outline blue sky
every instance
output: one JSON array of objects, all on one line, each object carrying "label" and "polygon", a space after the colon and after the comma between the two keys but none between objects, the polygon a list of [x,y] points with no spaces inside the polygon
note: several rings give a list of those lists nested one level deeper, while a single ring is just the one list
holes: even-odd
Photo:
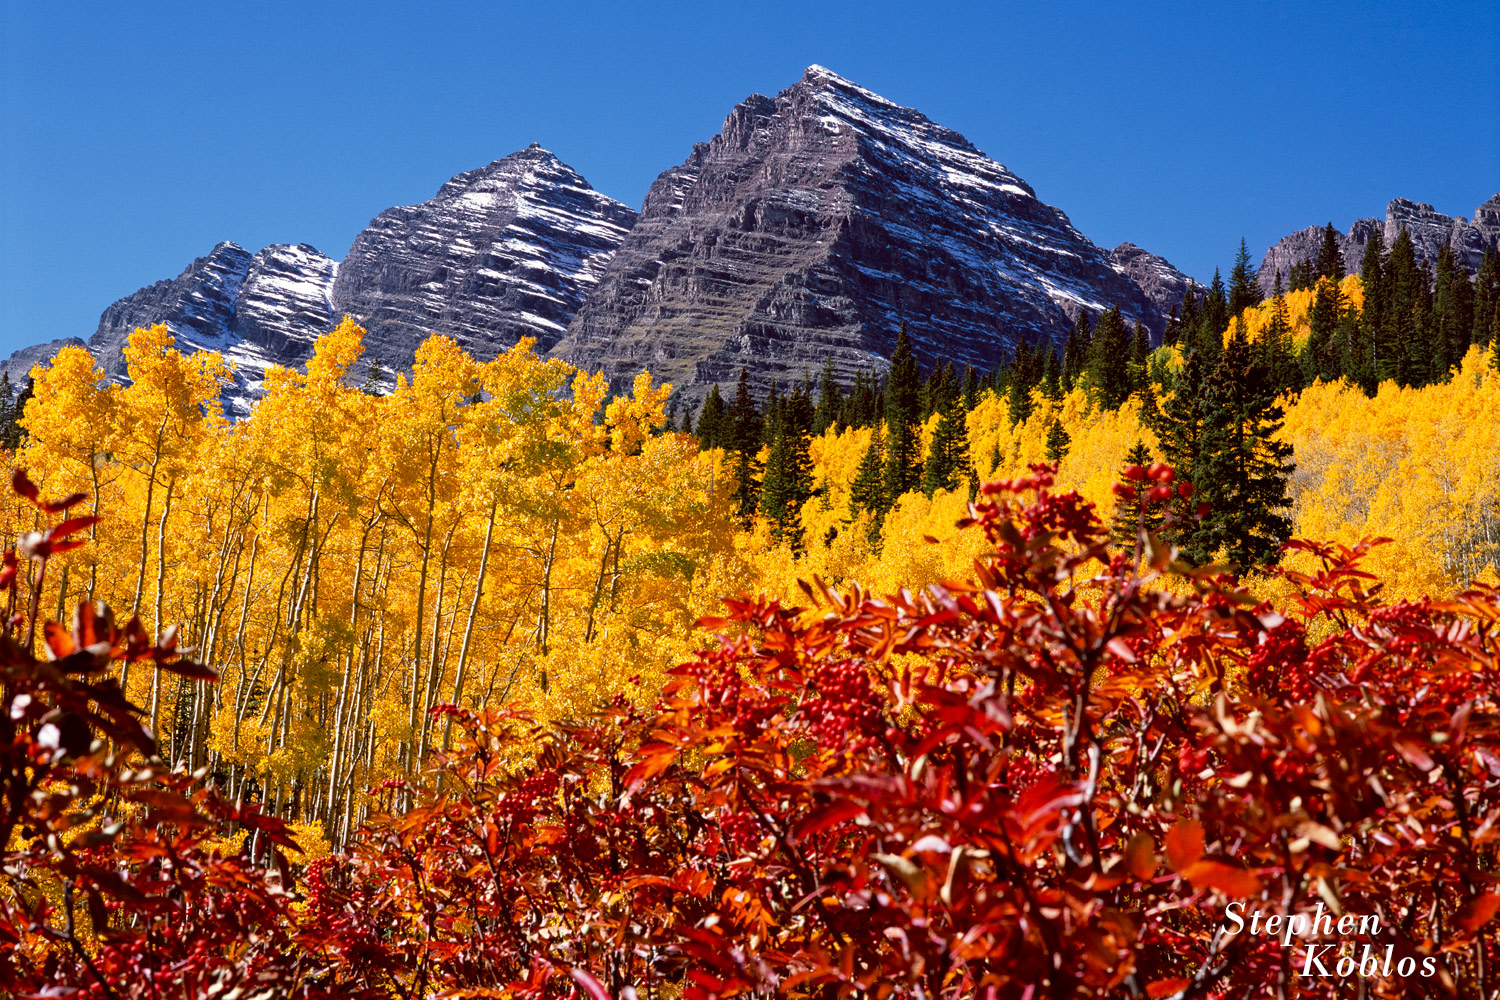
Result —
[{"label": "blue sky", "polygon": [[54,336],[89,336],[110,301],[179,270],[224,238],[254,250],[273,242],[306,242],[337,258],[379,210],[428,199],[446,178],[538,141],[576,168],[598,189],[637,206],[653,178],[717,131],[730,107],[752,92],[772,94],[792,83],[815,62],[959,131],[1027,181],[1099,245],[1133,240],[1199,277],[1228,264],[1242,234],[1256,253],[1292,229],[1379,213],[1398,194],[1464,215],[1500,189],[1500,4],[1149,4],[724,3],[552,4],[206,2],[60,5],[0,0],[0,353]]}]

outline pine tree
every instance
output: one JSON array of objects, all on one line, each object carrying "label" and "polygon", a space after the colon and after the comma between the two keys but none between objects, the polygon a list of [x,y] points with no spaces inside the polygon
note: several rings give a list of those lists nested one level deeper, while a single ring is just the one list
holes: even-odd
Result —
[{"label": "pine tree", "polygon": [[[1256,361],[1265,368],[1273,390],[1278,394],[1301,389],[1300,369],[1297,363],[1285,301],[1278,272],[1276,279],[1271,321],[1256,346]],[[1244,322],[1242,317],[1235,322],[1242,327]]]},{"label": "pine tree", "polygon": [[1088,361],[1093,334],[1091,324],[1087,313],[1080,312],[1069,334],[1063,354],[1061,380],[1063,391],[1071,391],[1083,377]]},{"label": "pine tree", "polygon": [[1317,284],[1312,305],[1309,311],[1309,335],[1298,358],[1302,386],[1310,385],[1315,381],[1333,382],[1344,372],[1336,339],[1344,304],[1338,283],[1324,279]]},{"label": "pine tree", "polygon": [[970,465],[968,448],[966,415],[958,400],[954,400],[941,414],[934,430],[923,472],[922,491],[929,497],[939,490],[955,489],[962,478],[966,478]]},{"label": "pine tree", "polygon": [[1043,356],[1042,376],[1040,382],[1040,387],[1044,395],[1055,401],[1062,399],[1061,371],[1056,352],[1049,346]]},{"label": "pine tree", "polygon": [[[873,429],[871,439],[862,458],[850,487],[849,514],[851,520],[866,512],[872,515],[874,525],[878,525],[888,507],[884,486],[884,446],[883,423],[876,422]],[[878,529],[872,526],[872,533],[877,533]]]},{"label": "pine tree", "polygon": [[0,446],[14,454],[19,443],[20,433],[14,391],[7,371],[0,371]]},{"label": "pine tree", "polygon": [[1339,245],[1337,232],[1329,221],[1325,228],[1317,260],[1316,271],[1317,276],[1329,279],[1335,283],[1341,281],[1346,273],[1342,252]]},{"label": "pine tree", "polygon": [[801,510],[813,493],[812,464],[810,453],[810,431],[815,414],[810,395],[805,386],[799,388],[781,402],[776,411],[772,437],[758,499],[758,513],[768,524],[772,537],[780,544],[787,544],[795,551],[802,550]]},{"label": "pine tree", "polygon": [[842,430],[841,413],[843,409],[844,401],[840,387],[834,376],[834,371],[831,356],[826,360],[820,376],[819,395],[813,421],[812,432],[813,436],[820,436],[831,427],[837,432]]},{"label": "pine tree", "polygon": [[733,466],[737,484],[733,497],[738,515],[743,523],[749,524],[758,506],[760,465],[758,455],[761,445],[763,422],[749,391],[747,371],[742,367],[737,386],[735,399],[727,414],[727,431],[725,445],[733,454]]},{"label": "pine tree", "polygon": [[366,375],[361,390],[365,395],[375,396],[382,395],[382,372],[378,358],[371,354],[368,360]]},{"label": "pine tree", "polygon": [[713,384],[700,411],[696,431],[702,450],[727,446],[726,437],[726,425],[727,417],[725,405],[717,384]]},{"label": "pine tree", "polygon": [[1023,337],[1015,349],[1015,353],[1007,374],[1008,387],[1007,392],[1008,413],[1011,425],[1018,425],[1028,418],[1032,410],[1031,390],[1040,382],[1040,364]]},{"label": "pine tree", "polygon": [[1256,277],[1256,272],[1251,262],[1246,241],[1243,236],[1230,277],[1228,305],[1230,316],[1240,316],[1243,310],[1259,303],[1263,299]]},{"label": "pine tree", "polygon": [[900,330],[892,356],[885,391],[885,419],[888,435],[884,492],[888,503],[894,504],[901,496],[920,485],[922,471],[920,447],[920,403],[921,387],[916,363],[904,325]]},{"label": "pine tree", "polygon": [[1192,340],[1192,349],[1203,351],[1205,363],[1211,363],[1217,359],[1223,348],[1223,337],[1228,330],[1231,312],[1223,281],[1216,267],[1213,279],[1202,304]]},{"label": "pine tree", "polygon": [[1500,330],[1496,326],[1493,319],[1500,304],[1500,256],[1492,245],[1486,249],[1473,286],[1473,323],[1470,342],[1485,347],[1500,342]]},{"label": "pine tree", "polygon": [[1046,442],[1045,456],[1048,462],[1059,463],[1065,458],[1071,444],[1071,438],[1059,420],[1054,419],[1049,430]]},{"label": "pine tree", "polygon": [[[1183,366],[1177,374],[1172,391],[1158,406],[1143,407],[1143,416],[1158,438],[1162,451],[1162,460],[1173,467],[1179,475],[1195,482],[1198,477],[1204,432],[1204,424],[1201,403],[1208,370],[1203,351],[1193,351],[1186,355]],[[1173,539],[1179,546],[1186,547],[1190,540],[1191,526],[1186,522]]]},{"label": "pine tree", "polygon": [[1133,330],[1131,349],[1130,366],[1128,372],[1132,394],[1140,392],[1144,390],[1150,378],[1149,368],[1152,351],[1149,333],[1141,322],[1137,321]]},{"label": "pine tree", "polygon": [[1402,226],[1385,263],[1385,298],[1377,348],[1377,375],[1381,381],[1394,380],[1404,386],[1422,385],[1428,381],[1434,364],[1430,342],[1425,335],[1426,301],[1429,285],[1425,272],[1418,263],[1409,232]]},{"label": "pine tree", "polygon": [[1130,370],[1131,358],[1131,343],[1129,333],[1118,306],[1114,306],[1102,316],[1093,337],[1084,378],[1084,384],[1095,404],[1102,410],[1116,410],[1130,397],[1133,388]]},{"label": "pine tree", "polygon": [[[1139,488],[1134,498],[1117,498],[1114,515],[1111,522],[1111,539],[1123,550],[1133,553],[1142,527],[1149,531],[1157,530],[1161,520],[1160,505],[1152,506],[1145,503],[1144,494],[1148,486],[1139,483]],[[1125,455],[1125,466],[1138,465],[1145,468],[1153,462],[1151,454],[1142,441],[1138,441]],[[1141,516],[1144,507],[1150,516],[1144,523]],[[1125,481],[1122,468],[1120,480]]]},{"label": "pine tree", "polygon": [[1473,329],[1474,289],[1466,270],[1451,247],[1443,246],[1437,258],[1433,288],[1431,326],[1437,363],[1432,374],[1436,380],[1446,381],[1450,371],[1459,365],[1470,344]]},{"label": "pine tree", "polygon": [[1238,323],[1221,358],[1206,382],[1202,398],[1202,435],[1192,478],[1202,499],[1211,505],[1208,514],[1184,548],[1200,564],[1222,555],[1243,570],[1271,565],[1278,558],[1281,544],[1291,533],[1292,523],[1279,512],[1291,507],[1286,488],[1292,470],[1290,445],[1277,439],[1284,414],[1276,402],[1276,391],[1266,367],[1255,363],[1242,326]]},{"label": "pine tree", "polygon": [[1363,304],[1359,339],[1367,347],[1368,357],[1360,367],[1368,367],[1368,378],[1376,384],[1386,377],[1383,373],[1395,367],[1395,360],[1383,357],[1384,336],[1383,331],[1387,295],[1386,258],[1382,230],[1377,228],[1373,232],[1363,255],[1360,276],[1363,292]]}]

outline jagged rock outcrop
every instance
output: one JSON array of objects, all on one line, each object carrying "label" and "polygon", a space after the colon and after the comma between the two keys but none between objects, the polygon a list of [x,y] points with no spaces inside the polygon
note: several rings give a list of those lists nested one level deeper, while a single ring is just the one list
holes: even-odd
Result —
[{"label": "jagged rock outcrop", "polygon": [[253,255],[236,244],[226,241],[217,244],[207,256],[195,259],[174,279],[156,282],[116,301],[104,310],[96,332],[89,338],[89,347],[103,368],[112,375],[121,376],[126,372],[123,350],[135,328],[166,323],[178,338],[199,345],[199,341],[222,338],[233,318],[235,300],[248,272]]},{"label": "jagged rock outcrop", "polygon": [[310,357],[315,338],[337,324],[330,296],[339,264],[307,244],[270,246],[255,254],[250,263],[236,300],[229,332],[284,364],[293,363]]},{"label": "jagged rock outcrop", "polygon": [[338,264],[308,245],[271,245],[254,254],[227,240],[217,245],[208,256],[196,259],[175,279],[155,283],[113,303],[105,311],[88,346],[106,372],[119,379],[127,375],[123,350],[135,328],[164,322],[176,336],[178,348],[185,351],[211,350],[220,352],[234,367],[234,383],[223,391],[228,411],[241,415],[249,411],[267,369],[274,364],[293,365],[307,359],[314,339],[334,325],[329,295]]},{"label": "jagged rock outcrop", "polygon": [[524,336],[536,337],[542,350],[557,342],[635,220],[635,211],[593,190],[581,175],[535,143],[531,147],[449,180],[427,203],[385,210],[356,238],[333,283],[333,311],[350,314],[367,328],[366,348],[389,367],[408,367],[417,346],[432,333],[450,336],[477,358],[489,359]]},{"label": "jagged rock outcrop", "polygon": [[[1366,248],[1373,234],[1379,230],[1388,249],[1404,227],[1409,232],[1418,260],[1433,264],[1444,246],[1452,247],[1471,274],[1478,270],[1486,248],[1500,241],[1500,193],[1476,208],[1473,218],[1451,217],[1435,211],[1432,205],[1397,197],[1388,204],[1384,220],[1369,218],[1355,220],[1347,233],[1336,230],[1347,273],[1359,273]],[[1258,273],[1258,282],[1266,294],[1271,292],[1277,270],[1286,278],[1293,265],[1315,259],[1322,244],[1324,226],[1313,226],[1282,238],[1267,251]]]},{"label": "jagged rock outcrop", "polygon": [[8,374],[13,395],[21,392],[27,384],[32,368],[39,364],[48,363],[63,348],[71,346],[86,346],[82,339],[75,337],[67,337],[25,347],[14,352],[7,358],[0,362],[0,371]]},{"label": "jagged rock outcrop", "polygon": [[1058,341],[1081,310],[1097,312],[1119,303],[1128,317],[1159,328],[1163,320],[1151,298],[1114,268],[1111,257],[1080,234],[1061,211],[1039,201],[1031,187],[958,134],[823,69],[812,66],[800,81],[774,98],[754,95],[731,111],[720,134],[697,146],[684,163],[663,173],[648,192],[639,220],[553,353],[624,382],[644,367],[694,396],[748,368],[759,391],[798,380],[830,359],[839,377],[882,365],[904,323],[921,358],[992,368],[1006,360],[1021,338]]},{"label": "jagged rock outcrop", "polygon": [[1111,267],[1138,287],[1162,317],[1169,316],[1182,302],[1189,287],[1197,284],[1164,258],[1143,249],[1130,242],[1123,242],[1109,253]]},{"label": "jagged rock outcrop", "polygon": [[217,350],[236,367],[236,381],[225,393],[231,413],[247,413],[270,364],[299,365],[311,355],[313,342],[347,313],[367,327],[367,352],[389,372],[410,366],[416,347],[433,332],[451,336],[478,358],[488,359],[525,336],[537,337],[544,349],[557,341],[636,216],[631,209],[594,191],[582,177],[535,143],[528,149],[452,178],[428,203],[384,211],[360,234],[343,264],[306,245],[273,245],[254,254],[227,241],[171,279],[142,289],[108,306],[89,345],[111,376],[125,376],[123,348],[136,327],[166,322],[183,350]]}]

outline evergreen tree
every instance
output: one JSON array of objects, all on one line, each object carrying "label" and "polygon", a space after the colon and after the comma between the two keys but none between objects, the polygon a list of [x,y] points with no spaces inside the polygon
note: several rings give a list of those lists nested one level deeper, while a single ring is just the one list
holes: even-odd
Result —
[{"label": "evergreen tree", "polygon": [[7,371],[0,371],[0,446],[14,454],[19,444],[20,432],[15,394]]},{"label": "evergreen tree", "polygon": [[1071,438],[1058,419],[1054,419],[1049,430],[1046,442],[1045,456],[1048,462],[1059,463],[1065,458],[1071,443]]},{"label": "evergreen tree", "polygon": [[[1176,376],[1171,394],[1161,401],[1160,405],[1143,408],[1143,416],[1158,438],[1162,451],[1162,460],[1173,467],[1179,475],[1195,481],[1198,476],[1203,436],[1203,418],[1200,406],[1208,371],[1203,352],[1194,350],[1186,355],[1182,367]],[[1187,545],[1188,537],[1181,534],[1175,539],[1180,546]]]},{"label": "evergreen tree", "polygon": [[851,520],[858,517],[861,512],[867,512],[872,515],[872,536],[878,533],[878,525],[889,505],[884,490],[884,446],[883,423],[875,422],[870,442],[862,458],[850,487],[850,502],[849,515]]},{"label": "evergreen tree", "polygon": [[[1291,330],[1284,297],[1280,287],[1280,277],[1279,272],[1276,277],[1272,317],[1262,337],[1257,343],[1256,360],[1266,371],[1273,391],[1278,394],[1302,389],[1301,374],[1293,344]],[[1238,326],[1243,327],[1243,317],[1235,321]]]},{"label": "evergreen tree", "polygon": [[979,399],[979,393],[980,379],[977,372],[970,366],[966,365],[963,381],[962,401],[965,411],[971,411],[977,406]]},{"label": "evergreen tree", "polygon": [[1203,351],[1205,363],[1212,363],[1222,351],[1224,334],[1228,331],[1231,314],[1224,284],[1217,267],[1213,279],[1199,311],[1192,344],[1193,349]]},{"label": "evergreen tree", "polygon": [[1500,307],[1500,256],[1492,245],[1486,249],[1473,286],[1473,323],[1470,342],[1485,347],[1500,342],[1500,330],[1494,323],[1497,307]]},{"label": "evergreen tree", "polygon": [[[16,398],[5,417],[3,446],[14,454],[27,440],[27,433],[22,423],[27,404],[35,395],[35,380],[28,377],[26,386]],[[8,388],[6,396],[8,402]]]},{"label": "evergreen tree", "polygon": [[1319,280],[1309,314],[1309,335],[1298,358],[1302,386],[1310,385],[1317,380],[1333,382],[1343,374],[1343,366],[1338,344],[1336,340],[1344,305],[1339,286],[1331,280]]},{"label": "evergreen tree", "polygon": [[841,415],[844,405],[844,401],[840,387],[834,376],[834,371],[831,356],[826,359],[820,377],[819,395],[812,427],[812,435],[820,436],[831,427],[837,432],[843,429]]},{"label": "evergreen tree", "polygon": [[1102,316],[1093,336],[1084,380],[1084,384],[1095,404],[1102,410],[1116,410],[1130,397],[1133,388],[1130,371],[1131,357],[1130,335],[1118,306],[1114,306]]},{"label": "evergreen tree", "polygon": [[1268,566],[1277,560],[1281,543],[1291,534],[1292,524],[1281,512],[1291,507],[1286,486],[1292,469],[1291,446],[1277,439],[1284,418],[1267,368],[1255,363],[1241,323],[1237,326],[1205,386],[1201,402],[1202,434],[1192,477],[1202,499],[1210,504],[1209,512],[1184,549],[1200,564],[1222,555],[1244,570]]},{"label": "evergreen tree", "polygon": [[802,550],[801,510],[813,493],[812,464],[810,456],[810,434],[815,412],[809,391],[803,385],[782,401],[776,410],[772,437],[758,499],[759,515],[767,522],[772,537],[778,544],[787,544],[795,551]]},{"label": "evergreen tree", "polygon": [[1230,277],[1228,306],[1231,317],[1241,315],[1244,309],[1258,304],[1263,298],[1256,277],[1256,272],[1251,262],[1246,241],[1243,236]]},{"label": "evergreen tree", "polygon": [[1377,350],[1377,375],[1381,381],[1393,379],[1403,386],[1427,384],[1433,365],[1430,345],[1422,328],[1426,316],[1425,301],[1428,291],[1427,276],[1419,264],[1409,232],[1402,226],[1385,263],[1385,298]]},{"label": "evergreen tree", "polygon": [[1071,391],[1083,377],[1089,359],[1092,340],[1092,327],[1087,313],[1081,311],[1070,332],[1065,346],[1062,363],[1061,382],[1064,391]]},{"label": "evergreen tree", "polygon": [[1143,324],[1138,321],[1134,327],[1131,346],[1130,366],[1128,372],[1132,394],[1145,390],[1150,378],[1149,364],[1152,351],[1149,334]]},{"label": "evergreen tree", "polygon": [[1061,383],[1061,368],[1055,351],[1050,346],[1045,350],[1040,383],[1040,387],[1044,395],[1055,401],[1061,399],[1063,393]]},{"label": "evergreen tree", "polygon": [[1325,227],[1322,241],[1317,258],[1316,275],[1330,280],[1336,283],[1342,280],[1346,273],[1342,252],[1339,245],[1337,233],[1330,221]]},{"label": "evergreen tree", "polygon": [[702,450],[727,446],[727,415],[725,405],[717,384],[713,384],[700,411],[696,431]]},{"label": "evergreen tree", "polygon": [[920,422],[921,388],[916,361],[904,327],[899,330],[896,346],[892,354],[885,390],[885,420],[888,434],[884,491],[886,502],[893,505],[901,496],[920,485],[922,471],[920,445]]},{"label": "evergreen tree", "polygon": [[[1366,246],[1362,261],[1360,276],[1363,292],[1363,307],[1361,313],[1361,328],[1358,339],[1368,349],[1368,356],[1357,363],[1360,368],[1367,369],[1366,378],[1376,384],[1385,377],[1384,372],[1395,367],[1394,360],[1383,357],[1384,336],[1383,331],[1387,292],[1385,248],[1381,229],[1375,228]],[[1373,395],[1373,389],[1366,389]]]},{"label": "evergreen tree", "polygon": [[378,358],[372,354],[368,360],[366,375],[361,390],[365,395],[375,396],[382,394],[382,373]]},{"label": "evergreen tree", "polygon": [[733,467],[737,484],[733,497],[738,515],[745,524],[749,524],[758,506],[760,464],[758,456],[761,446],[763,422],[749,390],[747,371],[742,367],[737,386],[735,399],[727,414],[727,433],[725,445],[733,455]]},{"label": "evergreen tree", "polygon": [[1469,346],[1473,330],[1474,289],[1466,270],[1450,246],[1443,246],[1437,258],[1433,289],[1431,329],[1433,335],[1435,362],[1432,377],[1445,382],[1451,370],[1459,366]]},{"label": "evergreen tree", "polygon": [[[1145,500],[1145,494],[1151,483],[1137,483],[1137,495],[1132,498],[1117,498],[1114,515],[1111,522],[1111,539],[1124,551],[1134,553],[1143,522],[1141,516],[1143,508],[1148,512],[1148,517],[1144,523],[1145,530],[1150,531],[1158,530],[1162,518],[1160,505],[1148,505]],[[1153,462],[1151,454],[1142,441],[1138,440],[1125,456],[1125,466],[1138,465],[1145,468]],[[1123,467],[1119,479],[1125,481]]]},{"label": "evergreen tree", "polygon": [[922,491],[929,497],[939,490],[955,489],[962,478],[966,478],[970,465],[968,447],[966,413],[956,399],[941,414],[934,430],[923,472]]},{"label": "evergreen tree", "polygon": [[1012,425],[1018,425],[1030,416],[1032,409],[1031,391],[1040,383],[1041,367],[1038,360],[1023,337],[1017,347],[1007,374],[1007,397],[1009,418]]}]

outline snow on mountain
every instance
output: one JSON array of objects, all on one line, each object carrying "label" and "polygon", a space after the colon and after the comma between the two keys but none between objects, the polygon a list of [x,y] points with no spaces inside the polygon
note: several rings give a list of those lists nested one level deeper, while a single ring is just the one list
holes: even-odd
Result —
[{"label": "snow on mountain", "polygon": [[695,396],[747,369],[760,391],[794,382],[831,360],[839,377],[882,365],[904,323],[924,363],[946,360],[988,369],[1005,362],[1020,341],[1061,340],[1077,315],[1119,305],[1126,316],[1159,330],[1164,321],[1156,305],[1058,210],[1039,201],[1030,185],[956,133],[816,65],[776,98],[753,95],[730,112],[719,135],[698,146],[683,164],[662,174],[647,195],[640,218],[554,352],[583,367],[601,367],[619,382],[645,367]]},{"label": "snow on mountain", "polygon": [[535,337],[543,350],[558,340],[636,218],[632,209],[593,190],[580,175],[538,144],[450,180],[426,203],[381,212],[355,240],[333,283],[333,311],[352,315],[368,328],[367,347],[388,366],[407,367],[420,342],[432,333],[450,336],[477,358],[488,359],[525,336]]}]

